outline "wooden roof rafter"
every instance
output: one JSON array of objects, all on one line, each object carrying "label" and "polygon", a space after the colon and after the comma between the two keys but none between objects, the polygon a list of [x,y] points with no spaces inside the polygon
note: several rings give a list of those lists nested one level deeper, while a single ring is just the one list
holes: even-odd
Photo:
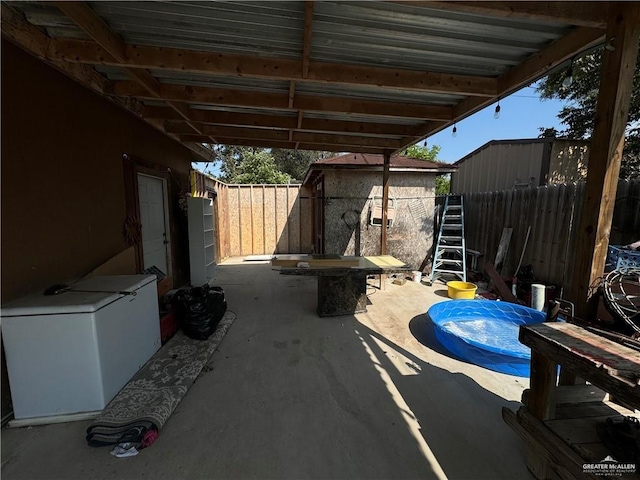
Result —
[{"label": "wooden roof rafter", "polygon": [[[283,130],[253,129],[253,128],[219,126],[221,127],[203,126],[203,136],[214,135],[218,139],[230,138],[253,139],[265,141],[272,140],[278,142],[282,142],[287,141],[292,142],[321,144],[325,143],[330,144],[335,144],[378,148],[401,147],[406,141],[402,138],[392,139],[360,136],[331,133],[332,134],[298,131],[294,131],[292,139],[289,135],[289,131]],[[193,134],[182,134],[181,138],[186,138]],[[201,135],[193,135],[199,139]]]},{"label": "wooden roof rafter", "polygon": [[[2,36],[87,88],[101,95],[106,95],[109,88],[109,81],[91,66],[53,60],[47,57],[47,53],[53,40],[42,30],[26,21],[23,14],[15,8],[2,2],[1,6]],[[144,107],[141,102],[134,98],[108,97],[112,102],[130,112],[136,116],[141,118]],[[210,152],[199,144],[190,144],[185,145],[200,158],[206,159],[210,158]],[[146,122],[175,140],[180,141],[178,137],[164,131],[163,122],[153,118],[143,118]]]},{"label": "wooden roof rafter", "polygon": [[[304,130],[351,133],[367,135],[392,136],[398,136],[409,137],[418,135],[421,128],[419,125],[406,125],[381,122],[368,122],[321,119],[305,117],[299,125],[297,116],[288,117],[271,114],[255,114],[207,110],[191,109],[191,117],[194,123],[208,125],[219,125],[240,126],[295,130]],[[168,107],[156,107],[146,106],[143,112],[144,117],[166,121],[166,131],[172,133],[186,133],[182,117]],[[432,122],[433,127],[441,124],[438,122]]]},{"label": "wooden roof rafter", "polygon": [[[309,67],[313,26],[314,2],[313,0],[305,0],[305,20],[303,34],[302,67],[302,80],[307,79],[309,71]],[[291,80],[289,99],[289,109],[293,108],[295,101],[295,80]],[[298,115],[297,128],[300,128],[304,112],[302,110],[298,110]],[[289,129],[289,141],[293,141],[293,129]],[[300,143],[296,142],[294,148],[297,149],[299,144]]]},{"label": "wooden roof rafter", "polygon": [[[293,104],[293,110],[305,110],[321,112],[336,112],[397,117],[405,117],[429,120],[451,120],[453,111],[451,107],[414,104],[415,103],[365,100],[361,100],[348,97],[303,95],[296,95]],[[288,109],[289,101],[288,93],[253,92],[237,89],[196,86],[187,86],[176,84],[162,83],[159,92],[163,99],[202,104],[247,107],[256,107],[268,109]],[[152,100],[157,98],[137,82],[125,81],[119,81],[112,84],[110,93],[117,96],[132,97]]]},{"label": "wooden roof rafter", "polygon": [[381,67],[353,65],[307,60],[297,60],[216,52],[204,52],[174,48],[137,45],[124,45],[125,60],[117,59],[108,51],[84,40],[58,39],[53,41],[47,53],[50,59],[75,63],[184,72],[197,74],[224,75],[239,77],[250,77],[302,82],[370,86],[409,90],[488,97],[494,96],[497,87],[495,78]]},{"label": "wooden roof rafter", "polygon": [[[371,153],[382,153],[389,150],[387,148],[356,146],[355,145],[316,143],[290,142],[286,140],[267,140],[245,139],[228,137],[224,139],[224,143],[233,145],[271,148],[294,149],[296,143],[299,143],[299,149],[304,150],[322,150],[334,152]],[[180,139],[184,142],[201,142],[207,137],[196,135],[182,135]]]},{"label": "wooden roof rafter", "polygon": [[[105,50],[115,59],[126,64],[126,44],[110,28],[86,3],[81,1],[73,2],[62,1],[54,2],[56,6],[94,40],[97,45]],[[123,66],[128,75],[141,85],[151,94],[158,99],[165,100],[166,104],[183,117],[187,124],[191,126],[196,133],[201,133],[191,121],[188,107],[180,103],[164,99],[160,94],[160,84],[146,69]],[[215,139],[210,137],[209,142],[216,143]]]}]

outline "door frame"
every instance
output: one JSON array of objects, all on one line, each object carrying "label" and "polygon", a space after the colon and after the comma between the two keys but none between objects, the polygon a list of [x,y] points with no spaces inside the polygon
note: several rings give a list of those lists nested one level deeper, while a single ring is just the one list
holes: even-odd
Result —
[{"label": "door frame", "polygon": [[167,276],[173,284],[174,258],[172,236],[171,219],[168,200],[172,194],[171,190],[172,186],[170,173],[167,169],[129,154],[122,153],[123,165],[126,211],[126,215],[123,225],[123,234],[128,245],[134,247],[137,273],[141,273],[144,269],[144,259],[142,245],[141,220],[139,204],[138,175],[145,175],[163,180],[163,184],[165,208],[165,227],[167,231],[168,248],[167,271]]},{"label": "door frame", "polygon": [[[138,172],[136,180],[139,181],[140,176],[155,179],[162,181],[163,206],[164,216],[164,223],[166,246],[165,254],[167,266],[167,272],[163,272],[170,278],[172,275],[171,248],[172,244],[171,240],[170,227],[168,193],[168,185],[169,183],[166,178],[148,173]],[[142,265],[144,270],[144,250],[142,247]],[[138,193],[138,211],[139,209],[139,191]]]}]

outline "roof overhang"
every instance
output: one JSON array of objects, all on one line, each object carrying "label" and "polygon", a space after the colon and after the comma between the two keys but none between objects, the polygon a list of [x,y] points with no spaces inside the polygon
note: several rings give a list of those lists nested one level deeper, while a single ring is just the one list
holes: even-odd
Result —
[{"label": "roof overhang", "polygon": [[37,57],[138,116],[207,159],[212,152],[201,144],[224,144],[366,153],[395,153],[435,133],[528,84],[603,41],[609,2],[435,2],[413,1],[367,2],[129,2],[2,2],[2,35]]},{"label": "roof overhang", "polygon": [[[348,165],[322,165],[312,164],[309,168],[302,183],[303,185],[307,185],[322,173],[327,170],[344,170],[356,172],[384,172],[384,166],[370,166]],[[389,167],[389,173],[411,173],[418,174],[441,175],[457,172],[458,168],[452,165],[448,165],[448,168],[418,168],[396,167]]]}]

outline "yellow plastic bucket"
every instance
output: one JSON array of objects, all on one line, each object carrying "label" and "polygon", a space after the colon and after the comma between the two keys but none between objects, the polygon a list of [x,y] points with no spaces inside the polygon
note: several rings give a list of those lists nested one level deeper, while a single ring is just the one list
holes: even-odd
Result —
[{"label": "yellow plastic bucket", "polygon": [[447,283],[448,297],[452,299],[474,299],[477,288],[475,284],[467,282],[457,281],[451,281]]}]

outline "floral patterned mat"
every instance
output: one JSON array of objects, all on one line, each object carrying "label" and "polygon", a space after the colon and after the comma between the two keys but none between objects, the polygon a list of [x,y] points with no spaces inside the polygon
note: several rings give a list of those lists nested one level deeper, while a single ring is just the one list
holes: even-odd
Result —
[{"label": "floral patterned mat", "polygon": [[203,369],[229,329],[236,317],[233,312],[227,311],[219,323],[215,332],[206,340],[195,340],[186,336],[179,330],[170,341],[161,348],[113,399],[104,410],[88,427],[86,438],[90,446],[114,445],[122,442],[141,443],[144,436],[149,430],[160,430],[163,426]]}]

